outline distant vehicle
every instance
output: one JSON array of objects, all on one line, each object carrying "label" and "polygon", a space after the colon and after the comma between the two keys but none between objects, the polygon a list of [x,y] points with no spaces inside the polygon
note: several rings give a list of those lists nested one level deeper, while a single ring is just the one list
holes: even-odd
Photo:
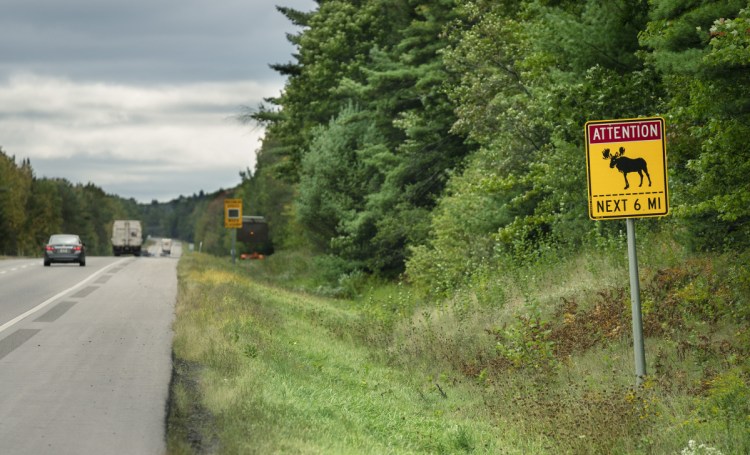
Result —
[{"label": "distant vehicle", "polygon": [[85,246],[78,235],[68,234],[53,234],[50,238],[46,245],[44,251],[44,266],[49,266],[54,262],[66,262],[64,263],[78,262],[80,266],[86,266],[85,250]]},{"label": "distant vehicle", "polygon": [[172,240],[169,238],[162,238],[161,241],[161,246],[162,254],[166,255],[170,255],[171,253]]},{"label": "distant vehicle", "polygon": [[243,245],[239,247],[249,257],[259,254],[263,256],[273,254],[274,248],[269,233],[269,225],[264,216],[243,216],[243,221],[242,228],[237,230],[236,237],[237,241]]},{"label": "distant vehicle", "polygon": [[140,256],[143,241],[142,236],[142,230],[140,221],[136,220],[115,220],[113,226],[113,231],[111,240],[114,255],[119,256],[123,254],[132,254],[136,256]]}]

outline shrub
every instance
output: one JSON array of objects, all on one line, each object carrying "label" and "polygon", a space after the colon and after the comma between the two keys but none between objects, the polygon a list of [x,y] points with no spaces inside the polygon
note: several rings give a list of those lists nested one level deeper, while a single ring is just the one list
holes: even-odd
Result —
[{"label": "shrub", "polygon": [[715,425],[723,431],[724,442],[730,453],[750,453],[750,387],[746,379],[737,369],[733,369],[710,380],[707,395],[699,404],[698,415],[706,421],[705,425]]},{"label": "shrub", "polygon": [[554,343],[551,339],[552,330],[549,322],[541,320],[539,315],[528,316],[518,315],[515,324],[496,330],[497,343],[496,348],[499,354],[517,369],[530,369],[537,372],[546,373],[553,371],[557,363],[554,354]]}]

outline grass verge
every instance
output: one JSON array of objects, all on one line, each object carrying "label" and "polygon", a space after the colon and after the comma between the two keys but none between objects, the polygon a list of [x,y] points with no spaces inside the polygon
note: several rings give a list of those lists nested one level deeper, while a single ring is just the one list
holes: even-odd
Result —
[{"label": "grass verge", "polygon": [[[180,286],[175,327],[174,352],[177,364],[170,418],[170,453],[323,453],[327,454],[446,453],[498,453],[510,434],[473,413],[482,407],[481,399],[456,378],[437,378],[392,366],[378,359],[352,334],[362,322],[349,302],[320,298],[249,281],[243,272],[209,256],[195,254],[184,257],[179,265]],[[530,441],[523,446],[531,447],[543,441]]]},{"label": "grass verge", "polygon": [[[746,453],[750,446],[750,388],[748,384],[748,332],[743,301],[723,277],[737,275],[736,283],[746,283],[747,273],[719,258],[661,258],[641,273],[649,377],[642,388],[633,388],[628,292],[617,281],[624,267],[603,257],[582,261],[579,256],[523,270],[507,278],[482,279],[479,287],[456,292],[452,298],[438,302],[419,301],[405,285],[373,283],[351,275],[324,289],[315,279],[300,277],[310,270],[303,257],[279,255],[266,262],[233,266],[227,261],[196,253],[182,257],[178,270],[180,282],[174,342],[175,367],[169,425],[169,453],[431,454],[435,453],[636,454],[687,453]],[[336,296],[346,289],[359,289],[354,300],[315,296],[309,290]],[[289,291],[287,279],[279,279],[287,261],[293,262],[296,272]],[[485,289],[504,290],[495,302]]]}]

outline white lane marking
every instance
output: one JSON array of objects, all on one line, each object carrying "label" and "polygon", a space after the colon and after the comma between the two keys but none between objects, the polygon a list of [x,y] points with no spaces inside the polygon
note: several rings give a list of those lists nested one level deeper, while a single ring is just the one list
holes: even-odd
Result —
[{"label": "white lane marking", "polygon": [[36,265],[36,262],[32,264],[28,264],[17,266],[7,269],[0,271],[0,274],[5,274],[9,272],[12,272],[24,269],[28,267]]},{"label": "white lane marking", "polygon": [[11,327],[18,322],[24,319],[35,312],[40,310],[66,294],[73,291],[87,283],[114,266],[131,259],[132,258],[123,258],[103,268],[77,284],[67,289],[62,291],[22,314],[0,326],[0,333]]}]

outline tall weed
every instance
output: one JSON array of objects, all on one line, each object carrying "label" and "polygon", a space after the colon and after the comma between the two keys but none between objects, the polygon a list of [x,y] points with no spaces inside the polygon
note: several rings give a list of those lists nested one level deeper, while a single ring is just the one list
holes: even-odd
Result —
[{"label": "tall weed", "polygon": [[732,369],[707,381],[708,390],[705,397],[697,402],[697,419],[692,422],[700,431],[702,427],[714,428],[715,442],[726,449],[727,453],[750,453],[750,383],[746,374],[737,369]]}]

